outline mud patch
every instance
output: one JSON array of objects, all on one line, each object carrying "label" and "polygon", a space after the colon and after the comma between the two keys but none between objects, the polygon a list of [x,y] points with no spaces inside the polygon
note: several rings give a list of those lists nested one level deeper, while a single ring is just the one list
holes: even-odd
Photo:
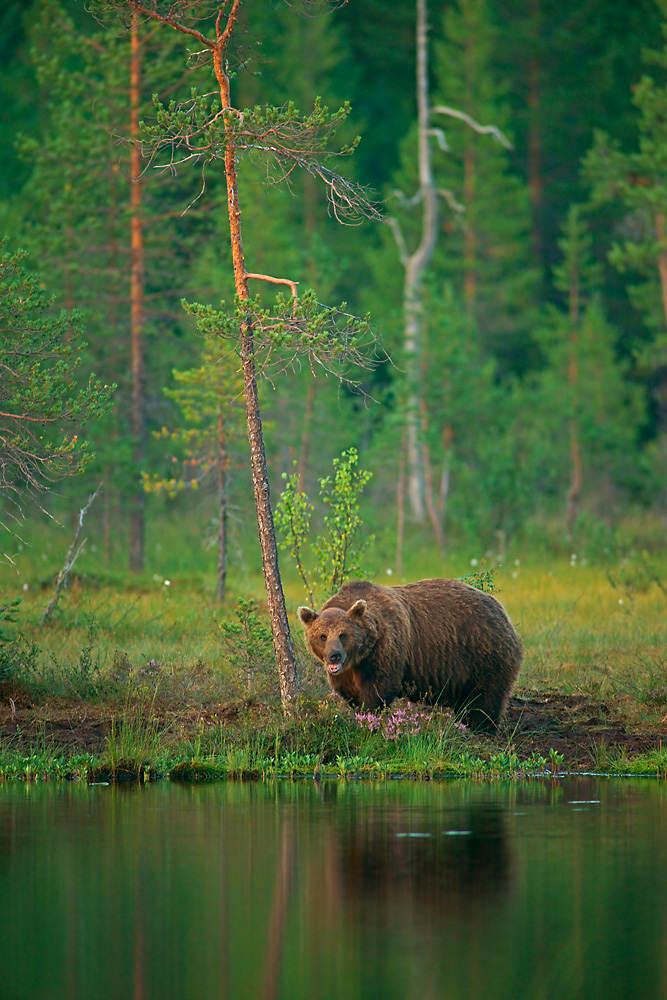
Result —
[{"label": "mud patch", "polygon": [[564,756],[564,769],[573,770],[596,766],[606,754],[624,754],[630,758],[667,746],[667,723],[651,724],[640,718],[633,702],[627,697],[600,701],[581,695],[568,695],[553,691],[522,691],[521,695],[513,698],[508,709],[505,725],[505,735],[510,737],[520,756],[529,756],[534,752],[547,756],[551,748]]}]

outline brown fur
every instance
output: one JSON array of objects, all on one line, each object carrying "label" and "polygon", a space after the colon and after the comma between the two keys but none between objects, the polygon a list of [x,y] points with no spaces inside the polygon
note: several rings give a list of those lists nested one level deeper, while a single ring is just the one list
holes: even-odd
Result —
[{"label": "brown fur", "polygon": [[311,651],[326,666],[330,687],[353,706],[374,710],[402,696],[424,702],[444,704],[463,712],[469,723],[478,728],[494,728],[504,714],[522,659],[522,644],[499,600],[456,580],[432,579],[390,588],[365,581],[350,582],[325,603],[320,613],[301,606],[298,610]]}]

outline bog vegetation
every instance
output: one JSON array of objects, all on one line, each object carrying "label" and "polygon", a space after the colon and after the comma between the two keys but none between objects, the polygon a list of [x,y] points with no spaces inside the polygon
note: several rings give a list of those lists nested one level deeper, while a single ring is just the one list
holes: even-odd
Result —
[{"label": "bog vegetation", "polygon": [[[550,755],[508,733],[485,748],[442,711],[361,722],[329,700],[289,618],[296,604],[321,602],[352,574],[390,583],[451,574],[499,590],[528,647],[519,690],[596,700],[591,719],[614,714],[654,737],[659,771],[666,705],[667,236],[661,170],[667,148],[667,7],[663,0],[588,0],[520,9],[509,0],[270,4],[204,0],[94,0],[7,0],[0,18],[3,161],[0,165],[0,405],[0,635],[3,734],[12,759],[28,750],[73,762],[79,740],[83,772],[104,756],[117,768],[134,744],[145,766],[169,771],[180,759],[234,773],[324,769],[437,771],[514,768]],[[74,704],[88,721],[65,739],[55,720]],[[586,745],[612,765],[593,735]]]}]

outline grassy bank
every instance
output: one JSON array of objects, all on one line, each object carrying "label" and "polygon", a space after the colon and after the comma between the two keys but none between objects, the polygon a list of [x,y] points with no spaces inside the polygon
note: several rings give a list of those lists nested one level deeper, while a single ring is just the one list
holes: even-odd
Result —
[{"label": "grassy bank", "polygon": [[[21,597],[15,621],[2,623],[7,641],[0,646],[0,773],[1,777],[167,775],[184,779],[312,774],[392,776],[536,774],[571,769],[667,774],[667,702],[667,568],[663,558],[631,550],[600,561],[579,553],[548,557],[529,552],[514,552],[496,572],[497,591],[523,637],[527,656],[503,731],[491,740],[461,730],[448,712],[425,713],[414,725],[404,720],[387,735],[387,718],[372,731],[341,703],[328,696],[326,682],[303,648],[295,625],[302,694],[300,720],[287,724],[281,716],[267,624],[261,613],[263,594],[261,577],[247,569],[231,578],[227,602],[215,604],[210,575],[176,558],[182,569],[166,577],[163,564],[132,583],[82,559],[49,624],[39,622],[51,594],[61,547],[34,549],[18,562],[21,575],[6,567],[1,570],[2,603]],[[443,564],[410,567],[409,579],[427,575],[463,576],[475,570],[468,552]],[[304,600],[297,580],[286,578],[286,593],[291,610]],[[381,569],[377,582],[401,582]]]}]

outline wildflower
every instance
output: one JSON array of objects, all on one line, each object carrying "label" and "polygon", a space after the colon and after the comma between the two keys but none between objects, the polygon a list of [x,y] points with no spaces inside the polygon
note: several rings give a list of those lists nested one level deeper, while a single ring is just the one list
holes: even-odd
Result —
[{"label": "wildflower", "polygon": [[475,567],[478,565],[478,561],[476,558],[472,558],[474,559],[471,559],[470,564],[471,566]]},{"label": "wildflower", "polygon": [[164,586],[168,587],[169,586],[171,585],[171,581],[167,579],[165,579],[164,582]]},{"label": "wildflower", "polygon": [[390,576],[393,574],[393,570],[391,568],[387,568],[386,573],[389,577]]}]

